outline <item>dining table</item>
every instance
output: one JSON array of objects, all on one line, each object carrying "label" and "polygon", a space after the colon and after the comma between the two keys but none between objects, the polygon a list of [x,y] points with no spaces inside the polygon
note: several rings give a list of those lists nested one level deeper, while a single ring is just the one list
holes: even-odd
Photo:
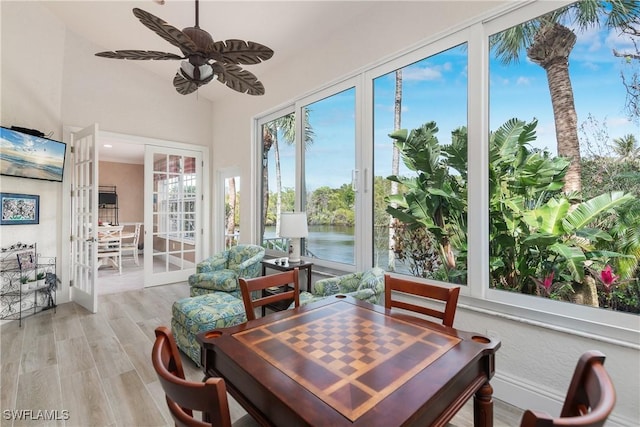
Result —
[{"label": "dining table", "polygon": [[273,313],[236,326],[205,331],[196,336],[201,348],[201,362],[206,377],[223,377],[229,394],[263,426],[365,426],[369,427],[420,426],[445,426],[469,399],[474,398],[474,427],[489,427],[493,426],[493,405],[490,381],[495,371],[495,356],[501,341],[476,333],[462,331],[405,313],[399,313],[344,295],[337,295],[296,308]]}]

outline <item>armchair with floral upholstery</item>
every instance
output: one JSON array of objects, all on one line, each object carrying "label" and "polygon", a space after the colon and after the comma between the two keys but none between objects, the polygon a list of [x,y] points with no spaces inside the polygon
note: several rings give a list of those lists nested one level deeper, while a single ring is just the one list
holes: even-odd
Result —
[{"label": "armchair with floral upholstery", "polygon": [[261,264],[266,250],[262,246],[247,244],[241,244],[230,248],[222,252],[212,256],[198,263],[196,267],[196,273],[189,277],[190,293],[191,297],[219,291],[228,292],[241,299],[238,283],[238,277],[251,278],[261,275]]},{"label": "armchair with floral upholstery", "polygon": [[361,300],[376,304],[380,303],[384,293],[384,269],[375,267],[367,270],[329,278],[316,281],[313,285],[312,289],[312,293],[306,292],[301,292],[300,297],[300,304],[302,305],[317,301],[332,295],[341,294],[348,295]]}]

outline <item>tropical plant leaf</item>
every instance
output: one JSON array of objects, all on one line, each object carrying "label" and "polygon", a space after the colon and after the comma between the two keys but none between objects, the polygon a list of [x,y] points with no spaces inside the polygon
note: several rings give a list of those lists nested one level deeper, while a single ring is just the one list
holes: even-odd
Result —
[{"label": "tropical plant leaf", "polygon": [[568,246],[560,243],[556,243],[548,247],[550,251],[559,255],[565,259],[567,267],[571,274],[572,280],[579,283],[582,283],[584,276],[584,262],[587,258],[580,248]]},{"label": "tropical plant leaf", "polygon": [[619,192],[606,193],[602,194],[580,204],[571,212],[567,215],[563,222],[565,229],[568,231],[576,230],[586,226],[596,219],[600,215],[635,199],[631,194],[625,194],[624,192],[618,191]]}]

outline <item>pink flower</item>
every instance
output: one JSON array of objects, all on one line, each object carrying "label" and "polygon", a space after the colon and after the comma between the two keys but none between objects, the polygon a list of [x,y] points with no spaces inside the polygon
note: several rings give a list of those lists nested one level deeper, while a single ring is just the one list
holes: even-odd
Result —
[{"label": "pink flower", "polygon": [[606,265],[606,267],[600,272],[600,276],[604,286],[607,292],[610,292],[611,287],[613,286],[615,282],[619,277],[614,274],[613,275],[612,269],[610,265]]},{"label": "pink flower", "polygon": [[543,282],[543,286],[548,293],[553,282],[554,276],[554,271],[551,271],[550,274],[545,277]]}]

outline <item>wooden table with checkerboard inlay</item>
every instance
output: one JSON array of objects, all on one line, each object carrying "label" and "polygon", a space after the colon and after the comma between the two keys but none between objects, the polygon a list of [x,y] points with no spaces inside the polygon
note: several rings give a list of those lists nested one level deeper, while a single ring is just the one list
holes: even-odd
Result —
[{"label": "wooden table with checkerboard inlay", "polygon": [[264,425],[358,426],[443,425],[475,394],[475,426],[491,426],[493,415],[489,380],[494,372],[494,355],[500,343],[477,334],[467,333],[415,318],[394,315],[380,307],[348,297],[337,296],[293,310],[278,312],[235,327],[206,332],[197,336],[203,347],[203,365],[206,375],[223,377],[232,396],[251,414]]}]

